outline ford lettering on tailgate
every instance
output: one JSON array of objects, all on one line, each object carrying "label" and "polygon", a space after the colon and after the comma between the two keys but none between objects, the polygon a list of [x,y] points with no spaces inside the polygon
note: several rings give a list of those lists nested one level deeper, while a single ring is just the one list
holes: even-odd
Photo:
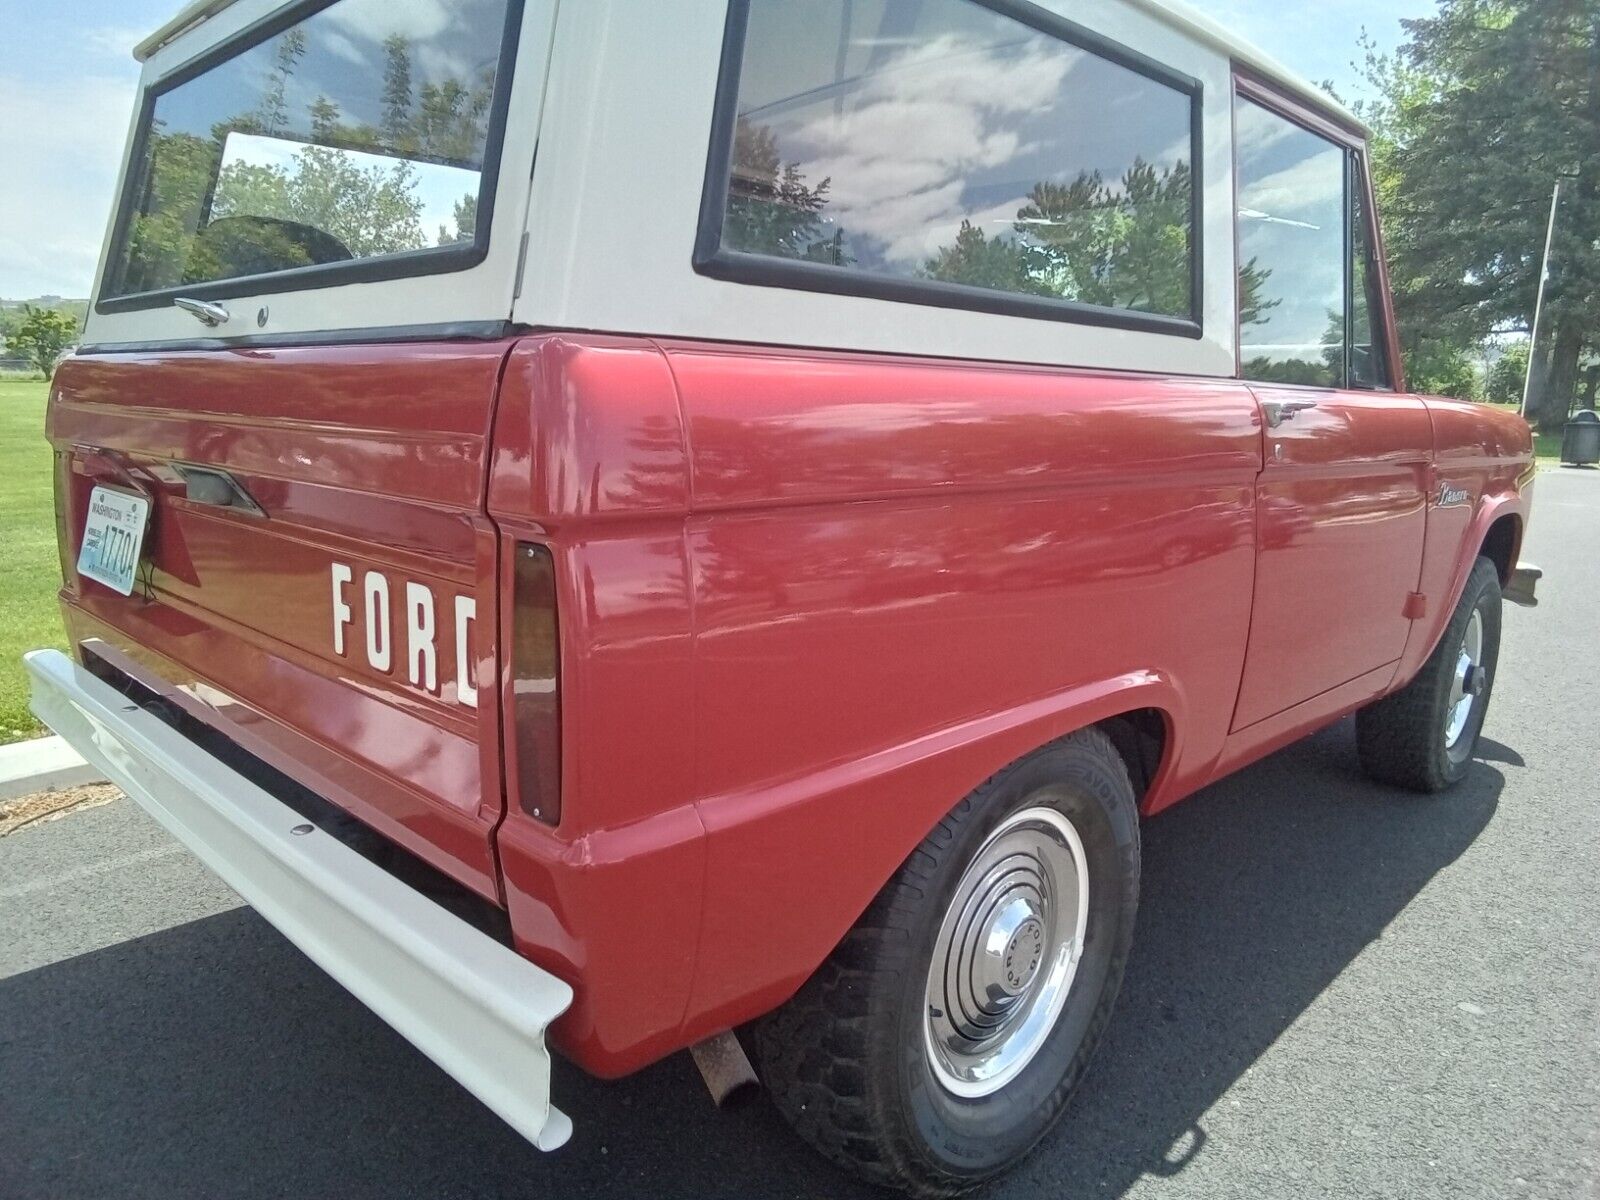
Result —
[{"label": "ford lettering on tailgate", "polygon": [[[397,654],[400,660],[399,670],[410,684],[439,696],[439,647],[441,623],[433,590],[425,584],[408,580],[399,588],[392,588],[387,575],[375,570],[364,570],[355,599],[355,572],[347,563],[331,563],[332,637],[334,652],[343,658],[355,653],[353,627],[359,623],[366,661],[376,672],[395,673]],[[476,708],[477,699],[470,647],[470,630],[476,618],[476,599],[457,594],[444,618],[455,657],[458,703]]]}]

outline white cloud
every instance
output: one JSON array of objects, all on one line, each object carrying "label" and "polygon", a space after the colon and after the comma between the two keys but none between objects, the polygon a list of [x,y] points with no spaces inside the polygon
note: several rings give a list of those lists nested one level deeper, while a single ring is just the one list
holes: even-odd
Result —
[{"label": "white cloud", "polygon": [[979,171],[1005,164],[1026,150],[1015,127],[1019,117],[1045,107],[1059,92],[1073,59],[1037,43],[1018,55],[987,48],[973,52],[953,37],[942,37],[897,55],[868,78],[840,112],[824,99],[784,133],[784,145],[803,146],[807,175],[813,179],[831,178],[830,211],[846,228],[887,243],[886,256],[891,261],[918,262],[953,236],[966,212],[962,199],[966,183]]},{"label": "white cloud", "polygon": [[397,34],[415,42],[434,38],[449,26],[451,18],[447,6],[440,0],[348,0],[326,11],[328,18],[340,24],[364,40],[378,42]]},{"label": "white cloud", "polygon": [[476,81],[477,72],[466,56],[437,43],[423,43],[413,48],[418,70],[417,81],[443,82],[447,80],[458,80],[470,84]]},{"label": "white cloud", "polygon": [[441,0],[348,0],[327,10],[327,19],[338,24],[346,33],[320,34],[336,54],[362,66],[379,60],[382,43],[391,36],[400,36],[408,40],[416,69],[413,85],[429,80],[459,79],[470,80],[476,76],[474,65],[461,54],[451,51],[440,37],[452,24],[453,18],[448,5]]},{"label": "white cloud", "polygon": [[1261,178],[1252,180],[1240,179],[1240,208],[1261,212],[1270,217],[1308,222],[1317,227],[1328,225],[1335,228],[1340,224],[1344,200],[1343,158],[1336,153],[1308,157]]},{"label": "white cloud", "polygon": [[1275,147],[1308,135],[1301,127],[1271,114],[1252,103],[1245,103],[1239,107],[1235,123],[1235,153],[1240,159],[1260,158]]},{"label": "white cloud", "polygon": [[6,119],[0,122],[0,162],[6,163],[6,185],[0,188],[0,296],[19,299],[47,292],[79,297],[88,295],[113,200],[114,187],[133,107],[136,86],[131,69],[127,79],[87,75],[43,83],[0,74],[0,92],[6,99]]},{"label": "white cloud", "polygon": [[335,30],[330,30],[321,34],[320,39],[322,46],[337,56],[357,66],[365,67],[369,61],[368,57],[349,37]]}]

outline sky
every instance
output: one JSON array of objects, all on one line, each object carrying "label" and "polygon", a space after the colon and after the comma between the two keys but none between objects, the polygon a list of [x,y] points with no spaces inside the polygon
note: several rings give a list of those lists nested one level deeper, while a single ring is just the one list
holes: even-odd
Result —
[{"label": "sky", "polygon": [[[117,172],[132,112],[138,73],[130,48],[179,9],[184,0],[0,0],[0,165],[0,299],[26,299],[50,293],[80,299],[88,294],[109,216]],[[1190,0],[1193,4],[1313,81],[1331,80],[1347,100],[1362,94],[1353,61],[1359,31],[1365,27],[1382,49],[1392,49],[1402,38],[1400,18],[1426,15],[1434,9],[1434,0]]]}]

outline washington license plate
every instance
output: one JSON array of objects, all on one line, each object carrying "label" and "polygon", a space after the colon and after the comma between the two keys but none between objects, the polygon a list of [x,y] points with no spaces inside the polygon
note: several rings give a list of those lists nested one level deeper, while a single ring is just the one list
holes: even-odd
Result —
[{"label": "washington license plate", "polygon": [[102,487],[92,489],[77,571],[124,595],[132,593],[149,516],[149,502],[146,498]]}]

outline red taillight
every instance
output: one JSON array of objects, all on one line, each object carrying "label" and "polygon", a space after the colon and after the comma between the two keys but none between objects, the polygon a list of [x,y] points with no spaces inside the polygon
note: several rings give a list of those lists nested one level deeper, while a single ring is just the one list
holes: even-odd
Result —
[{"label": "red taillight", "polygon": [[529,815],[554,826],[561,815],[559,652],[554,564],[547,547],[520,543],[517,547],[514,575],[512,654],[516,772],[519,805]]},{"label": "red taillight", "polygon": [[76,592],[78,586],[71,532],[74,525],[73,509],[73,474],[70,453],[56,450],[54,457],[53,488],[58,556],[63,584],[69,591]]}]

